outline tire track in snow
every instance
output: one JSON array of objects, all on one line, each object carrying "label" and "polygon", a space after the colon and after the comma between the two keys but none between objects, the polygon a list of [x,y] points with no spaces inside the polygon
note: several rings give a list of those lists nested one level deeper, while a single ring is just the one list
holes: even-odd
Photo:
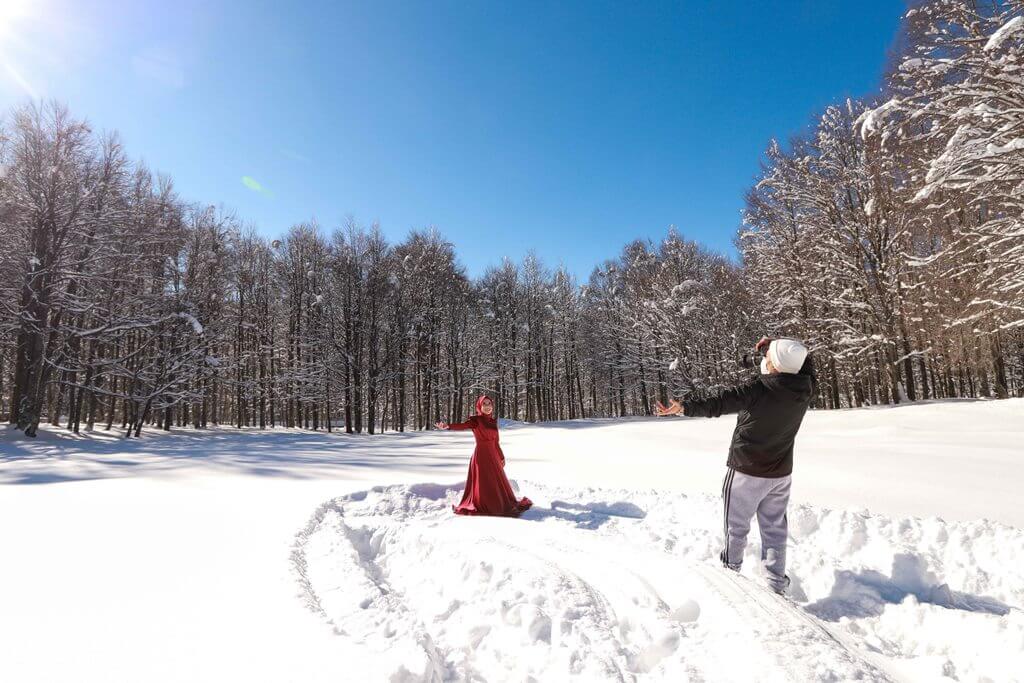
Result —
[{"label": "tire track in snow", "polygon": [[[901,678],[843,628],[827,626],[798,606],[708,561],[693,561],[708,555],[707,515],[717,516],[717,507],[695,498],[623,491],[619,503],[585,503],[583,499],[608,492],[555,490],[532,484],[530,493],[538,505],[523,519],[455,518],[448,507],[461,488],[418,485],[371,489],[323,504],[296,540],[292,560],[304,600],[341,634],[365,644],[369,653],[386,653],[399,663],[390,673],[393,680],[539,680],[571,678],[629,681],[654,677],[670,680],[895,680]],[[680,606],[691,603],[693,615],[677,618]],[[823,510],[814,518],[837,518]],[[650,518],[635,503],[650,507]],[[545,510],[545,500],[559,503]]]},{"label": "tire track in snow", "polygon": [[[376,543],[361,530],[352,528],[343,521],[344,507],[333,501],[319,508],[310,523],[300,534],[292,553],[293,564],[307,605],[331,624],[337,634],[350,637],[359,642],[368,642],[367,634],[381,634],[390,648],[402,652],[404,661],[413,663],[412,668],[402,665],[394,673],[392,680],[409,680],[436,681],[451,680],[451,673],[445,665],[445,657],[438,650],[425,626],[408,607],[400,592],[389,585],[375,559],[381,540]],[[340,584],[333,581],[334,577],[347,580]]]},{"label": "tire track in snow", "polygon": [[[751,584],[748,580],[723,567],[703,565],[694,568],[724,603],[732,607],[744,624],[773,656],[779,669],[785,675],[779,680],[867,680],[881,683],[894,680],[893,676],[872,662],[826,627],[781,597],[768,594],[768,589]],[[814,653],[828,652],[828,657],[812,657],[813,666],[806,668],[800,664],[810,649]]]},{"label": "tire track in snow", "polygon": [[[700,563],[679,562],[676,558],[668,558],[668,565],[675,565],[677,572],[695,575],[700,580],[689,585],[688,594],[699,598],[701,613],[713,617],[702,633],[689,634],[700,641],[699,649],[709,651],[701,659],[708,664],[705,671],[689,670],[695,678],[749,680],[748,676],[756,676],[757,680],[861,680],[886,681],[890,679],[810,617],[797,607],[781,599],[777,605],[772,605],[766,590],[717,566]],[[672,611],[654,580],[634,568],[629,562],[641,565],[646,572],[651,572],[653,563],[665,563],[666,558],[646,557],[640,559],[633,553],[626,553],[627,562],[620,562],[601,555],[600,562],[606,566],[609,561],[616,566],[603,582],[608,592],[617,592],[617,587],[632,581],[643,587],[657,601],[652,611],[666,624],[670,623]],[[572,550],[594,556],[599,554],[593,546],[574,539],[564,539],[562,547],[553,549],[563,565],[572,554]],[[628,547],[629,541],[621,532],[599,534],[605,545]],[[629,669],[634,674],[646,673],[655,667],[635,664],[639,657],[633,652]],[[740,653],[749,666],[742,670],[730,670],[733,661]],[[696,647],[682,654],[687,657],[694,657]],[[623,604],[625,600],[612,600],[606,597],[605,602]],[[810,661],[814,666],[804,666],[803,661]],[[659,574],[669,576],[671,568]],[[810,647],[816,656],[808,657]],[[721,637],[727,630],[728,638]]]},{"label": "tire track in snow", "polygon": [[[297,540],[292,559],[307,603],[344,635],[366,641],[366,634],[381,630],[381,624],[396,621],[416,624],[410,634],[427,652],[427,659],[434,663],[427,678],[449,680],[472,675],[472,664],[460,660],[460,648],[441,646],[429,633],[428,620],[407,604],[406,591],[395,585],[403,567],[415,566],[399,551],[395,556],[385,550],[385,539],[391,531],[403,532],[403,527],[376,516],[377,528],[354,529],[340,519],[343,515],[351,524],[359,524],[361,506],[382,507],[361,494],[324,505]],[[542,601],[543,611],[525,626],[532,639],[549,641],[555,649],[567,650],[559,659],[568,674],[598,676],[603,680],[632,680],[645,669],[636,651],[615,635],[621,624],[614,607],[602,591],[551,555],[556,546],[541,533],[534,538],[542,551],[528,545],[512,543],[489,536],[476,538],[472,544],[473,558],[505,555],[516,558],[517,569],[529,568],[526,574],[534,602]],[[454,558],[465,552],[466,542],[435,533],[429,541],[440,554]],[[451,518],[423,520],[414,533],[424,539]],[[336,600],[339,589],[358,595],[371,592],[354,603]],[[493,627],[483,623],[469,634],[478,646],[481,635]],[[326,577],[347,575],[347,582],[336,584]],[[441,613],[442,620],[452,617],[452,606]],[[343,555],[343,561],[324,562],[333,555]],[[321,565],[320,572],[310,571],[310,565]],[[370,617],[368,611],[385,612],[377,617]],[[406,505],[384,506],[404,510]],[[344,611],[359,609],[354,616]],[[474,525],[483,520],[465,520]],[[381,537],[381,543],[366,540]],[[386,633],[388,639],[401,634]],[[325,539],[342,539],[333,543]],[[414,527],[404,526],[406,532]]]},{"label": "tire track in snow", "polygon": [[605,645],[597,648],[586,647],[584,652],[575,652],[569,659],[570,671],[576,673],[585,656],[600,662],[602,673],[609,680],[627,680],[629,654],[619,641],[611,635],[618,621],[613,605],[602,593],[576,573],[569,571],[546,555],[522,546],[490,539],[496,545],[507,551],[531,558],[545,569],[543,574],[548,577],[545,591],[554,604],[554,609],[549,609],[543,614],[554,634],[560,631],[554,628],[556,618],[561,628],[561,635],[566,635],[566,631],[575,630],[588,634],[587,638]]}]

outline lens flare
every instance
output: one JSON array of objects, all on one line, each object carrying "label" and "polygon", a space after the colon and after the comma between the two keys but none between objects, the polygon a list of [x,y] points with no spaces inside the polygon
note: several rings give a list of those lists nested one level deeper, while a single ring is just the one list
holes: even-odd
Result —
[{"label": "lens flare", "polygon": [[250,190],[271,198],[273,195],[271,191],[266,188],[256,180],[250,176],[243,176],[241,181],[244,186]]},{"label": "lens flare", "polygon": [[28,16],[32,7],[35,3],[30,0],[0,0],[0,34],[6,33],[12,29],[17,21]]},{"label": "lens flare", "polygon": [[34,99],[39,95],[11,57],[19,52],[19,46],[22,42],[20,33],[26,23],[37,18],[39,11],[39,5],[38,0],[0,0],[0,81],[5,80],[12,82],[19,88]]}]

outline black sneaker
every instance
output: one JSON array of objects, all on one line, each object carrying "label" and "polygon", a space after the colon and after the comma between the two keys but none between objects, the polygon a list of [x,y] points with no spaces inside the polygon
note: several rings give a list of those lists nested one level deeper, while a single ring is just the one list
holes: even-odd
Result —
[{"label": "black sneaker", "polygon": [[787,596],[787,592],[791,582],[787,574],[784,578],[784,583],[780,586],[773,582],[769,581],[769,587],[777,594],[781,596]]}]

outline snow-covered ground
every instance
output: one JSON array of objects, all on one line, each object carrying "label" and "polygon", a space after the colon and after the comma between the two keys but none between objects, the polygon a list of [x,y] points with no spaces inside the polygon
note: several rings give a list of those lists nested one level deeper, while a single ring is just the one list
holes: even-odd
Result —
[{"label": "snow-covered ground", "polygon": [[0,680],[563,680],[804,680],[1024,680],[1024,511],[1019,502],[1024,476],[1024,400],[919,404],[902,407],[811,413],[798,440],[790,522],[792,601],[764,591],[757,575],[758,539],[754,531],[741,577],[716,567],[721,534],[719,494],[732,419],[597,420],[503,429],[509,473],[537,505],[520,520],[451,516],[471,449],[471,435],[444,433],[344,436],[284,430],[156,433],[129,442],[110,434],[73,436],[51,429],[32,442],[7,429],[0,438]]}]

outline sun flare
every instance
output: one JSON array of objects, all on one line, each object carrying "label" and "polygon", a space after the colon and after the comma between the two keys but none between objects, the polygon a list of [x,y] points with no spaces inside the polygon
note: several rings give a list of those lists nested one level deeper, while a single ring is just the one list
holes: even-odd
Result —
[{"label": "sun flare", "polygon": [[14,23],[18,20],[28,16],[32,8],[36,3],[31,0],[0,0],[0,32],[4,32],[12,28]]},{"label": "sun flare", "polygon": [[24,34],[30,24],[41,19],[41,0],[0,0],[0,80],[7,81],[34,99],[39,94],[23,73],[19,65],[24,57],[26,38]]}]

